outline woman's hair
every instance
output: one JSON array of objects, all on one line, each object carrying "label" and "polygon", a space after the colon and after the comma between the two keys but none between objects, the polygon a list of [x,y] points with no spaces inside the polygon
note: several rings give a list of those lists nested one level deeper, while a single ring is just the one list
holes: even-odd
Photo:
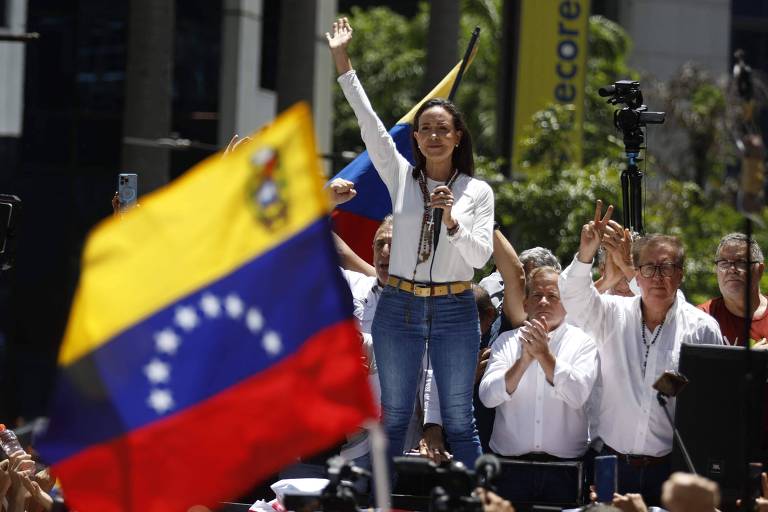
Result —
[{"label": "woman's hair", "polygon": [[474,176],[474,167],[473,148],[471,136],[465,123],[462,115],[453,102],[440,98],[434,98],[425,102],[420,106],[415,115],[412,123],[411,134],[411,140],[414,159],[415,163],[413,173],[415,179],[418,175],[418,171],[426,169],[426,159],[419,149],[414,135],[419,128],[419,122],[421,114],[425,111],[433,107],[442,107],[452,116],[454,129],[462,132],[458,147],[454,149],[452,157],[452,166],[461,173]]}]

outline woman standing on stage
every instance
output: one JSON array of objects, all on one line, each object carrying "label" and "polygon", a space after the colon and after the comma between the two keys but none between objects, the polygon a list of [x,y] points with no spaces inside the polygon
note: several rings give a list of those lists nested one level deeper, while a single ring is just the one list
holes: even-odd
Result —
[{"label": "woman standing on stage", "polygon": [[[476,268],[482,267],[491,256],[494,213],[493,191],[485,182],[473,178],[474,164],[471,138],[460,113],[450,101],[434,98],[421,105],[413,119],[412,131],[416,166],[412,166],[397,150],[394,142],[374,111],[352,67],[346,48],[352,39],[352,29],[345,17],[333,23],[332,34],[326,34],[342,89],[357,118],[371,160],[389,192],[393,207],[393,235],[389,265],[389,279],[378,304],[372,328],[375,355],[379,369],[383,421],[389,440],[389,456],[402,455],[406,430],[413,411],[423,352],[427,345],[439,396],[443,426],[454,457],[471,468],[480,452],[480,445],[474,423],[472,400],[474,376],[480,337],[478,315],[470,282]],[[440,231],[437,248],[433,247],[433,229]],[[443,212],[439,223],[432,217],[435,210]]]}]

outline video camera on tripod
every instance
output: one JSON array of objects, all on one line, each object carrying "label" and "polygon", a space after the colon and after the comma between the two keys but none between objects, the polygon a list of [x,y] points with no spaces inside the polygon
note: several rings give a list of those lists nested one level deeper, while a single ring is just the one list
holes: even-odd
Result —
[{"label": "video camera on tripod", "polygon": [[643,128],[648,124],[662,124],[665,120],[665,112],[649,112],[644,103],[639,81],[620,80],[609,86],[600,88],[598,92],[601,97],[608,97],[607,103],[614,105],[623,104],[624,107],[614,111],[614,124],[616,128],[622,131],[625,150],[627,157],[627,168],[622,173],[621,177],[624,226],[637,233],[643,233],[642,212],[642,194],[641,183],[643,174],[639,171],[637,164],[644,140]]},{"label": "video camera on tripod", "polygon": [[473,495],[475,487],[483,487],[490,490],[495,490],[491,484],[501,471],[500,461],[494,455],[483,455],[477,459],[474,471],[469,470],[461,462],[453,461],[439,465],[427,459],[414,457],[394,457],[394,463],[396,471],[400,478],[427,476],[434,485],[431,492],[429,511],[434,512],[452,511],[465,512],[483,512],[483,505],[479,498]]}]

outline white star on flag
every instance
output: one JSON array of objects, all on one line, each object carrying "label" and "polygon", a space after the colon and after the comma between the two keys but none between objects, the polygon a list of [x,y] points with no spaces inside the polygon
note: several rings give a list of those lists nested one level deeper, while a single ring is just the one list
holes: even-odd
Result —
[{"label": "white star on flag", "polygon": [[180,338],[169,328],[167,328],[155,334],[156,348],[159,352],[174,355],[176,352],[180,343]]},{"label": "white star on flag", "polygon": [[168,382],[170,375],[170,365],[167,364],[158,359],[154,359],[144,367],[144,371],[150,383],[155,384]]},{"label": "white star on flag", "polygon": [[248,328],[251,332],[255,334],[262,329],[264,322],[263,316],[257,308],[252,307],[248,311],[246,318],[246,324]]},{"label": "white star on flag", "polygon": [[198,316],[193,307],[187,306],[183,306],[176,309],[174,320],[177,325],[187,331],[191,330],[197,326],[199,322]]},{"label": "white star on flag", "polygon": [[280,353],[282,349],[282,342],[279,335],[273,331],[268,331],[264,336],[262,340],[262,345],[265,351],[270,355],[274,356]]},{"label": "white star on flag", "polygon": [[240,297],[235,294],[231,294],[226,297],[225,302],[225,308],[228,315],[232,318],[238,318],[242,315],[244,308],[243,302]]},{"label": "white star on flag", "polygon": [[221,305],[220,301],[217,297],[210,293],[206,293],[200,300],[200,306],[204,314],[209,318],[214,318],[218,317],[221,311]]},{"label": "white star on flag", "polygon": [[147,401],[148,405],[155,410],[157,414],[163,414],[174,407],[174,402],[170,391],[155,389],[151,391]]}]

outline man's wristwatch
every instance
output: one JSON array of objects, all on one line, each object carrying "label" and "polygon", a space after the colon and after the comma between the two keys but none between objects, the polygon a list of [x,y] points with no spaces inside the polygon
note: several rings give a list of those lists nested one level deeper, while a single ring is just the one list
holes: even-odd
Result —
[{"label": "man's wristwatch", "polygon": [[493,226],[493,231],[498,231],[500,230],[500,226],[498,222],[499,221],[494,221]]}]

